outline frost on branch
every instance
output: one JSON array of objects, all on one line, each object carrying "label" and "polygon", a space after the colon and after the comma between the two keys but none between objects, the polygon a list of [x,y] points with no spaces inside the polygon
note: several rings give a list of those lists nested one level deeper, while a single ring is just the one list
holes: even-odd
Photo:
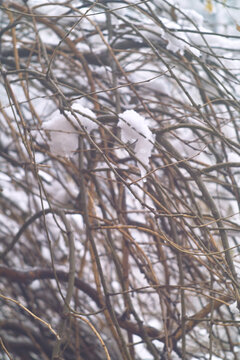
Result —
[{"label": "frost on branch", "polygon": [[[119,120],[118,125],[121,129],[123,142],[128,143],[135,144],[134,150],[136,154],[136,157],[140,159],[143,164],[148,165],[152,150],[154,141],[154,137],[147,124],[145,119],[134,110],[127,110],[119,115]],[[142,177],[145,173],[145,170],[142,164],[139,161],[138,164]]]},{"label": "frost on branch", "polygon": [[[55,155],[68,157],[72,155],[76,151],[78,147],[78,135],[80,130],[82,130],[81,126],[88,132],[90,132],[98,127],[96,123],[89,118],[95,119],[95,114],[89,109],[85,108],[77,102],[72,104],[72,109],[77,112],[75,113],[76,117],[69,111],[65,112],[67,116],[66,118],[58,109],[54,112],[50,120],[43,124],[43,130],[48,130],[49,138],[50,139],[49,144],[51,153]],[[81,114],[77,113],[80,112]]]}]

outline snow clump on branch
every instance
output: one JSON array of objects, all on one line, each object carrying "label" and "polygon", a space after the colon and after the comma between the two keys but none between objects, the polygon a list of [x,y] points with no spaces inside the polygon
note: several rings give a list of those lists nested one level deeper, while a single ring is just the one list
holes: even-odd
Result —
[{"label": "snow clump on branch", "polygon": [[[53,113],[51,119],[43,124],[43,129],[49,133],[49,142],[50,150],[53,155],[70,157],[78,148],[78,141],[79,131],[82,130],[81,125],[88,132],[98,128],[98,126],[93,120],[97,118],[94,113],[89,109],[82,106],[79,102],[72,103],[72,108],[75,113],[76,117],[69,111],[65,111],[67,118],[57,110]],[[81,114],[77,113],[80,112]]]},{"label": "snow clump on branch", "polygon": [[145,164],[148,165],[151,154],[154,145],[154,137],[147,124],[145,118],[140,115],[134,110],[127,110],[119,115],[119,120],[118,125],[121,129],[122,137],[122,141],[126,143],[135,143],[134,150],[138,159],[142,162],[137,162],[142,176],[146,173],[145,169],[141,163]]}]

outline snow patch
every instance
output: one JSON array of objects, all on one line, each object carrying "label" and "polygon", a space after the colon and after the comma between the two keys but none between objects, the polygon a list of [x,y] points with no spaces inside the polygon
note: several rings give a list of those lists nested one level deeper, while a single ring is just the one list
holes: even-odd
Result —
[{"label": "snow patch", "polygon": [[65,116],[61,114],[59,110],[56,110],[53,114],[50,120],[43,124],[43,129],[48,130],[49,136],[49,144],[51,153],[55,155],[64,156],[70,156],[77,149],[78,145],[78,135],[72,124],[67,120]]},{"label": "snow patch", "polygon": [[[153,149],[154,137],[147,124],[145,118],[140,115],[134,110],[127,110],[119,115],[119,120],[118,125],[121,129],[122,133],[122,138],[123,142],[128,143],[135,144],[134,151],[135,149],[136,157],[140,159],[142,163],[148,165],[152,150]],[[142,177],[146,172],[142,164],[138,162],[138,164]]]},{"label": "snow patch", "polygon": [[[81,113],[83,114],[77,114],[78,119],[83,127],[87,130],[86,131],[90,132],[93,130],[98,128],[98,126],[93,120],[95,120],[96,118],[95,114],[89,109],[88,108],[84,108],[79,102],[76,102],[72,104],[72,109]],[[69,117],[71,118],[72,115],[68,112],[67,112]],[[91,118],[93,119],[92,121]]]},{"label": "snow patch", "polygon": [[239,317],[240,313],[238,307],[238,306],[237,302],[235,302],[229,306],[230,309],[232,313],[238,315]]},{"label": "snow patch", "polygon": [[[80,103],[76,102],[72,104],[73,111],[77,111],[75,112],[76,118],[70,111],[66,111],[67,118],[57,110],[52,115],[51,119],[43,124],[43,129],[48,131],[49,137],[49,144],[51,153],[58,156],[64,156],[69,157],[77,150],[78,146],[78,135],[80,130],[82,130],[81,126],[88,132],[90,132],[98,127],[98,126],[94,121],[96,118],[94,113],[89,109],[83,107]],[[81,114],[77,113],[80,112]]]}]

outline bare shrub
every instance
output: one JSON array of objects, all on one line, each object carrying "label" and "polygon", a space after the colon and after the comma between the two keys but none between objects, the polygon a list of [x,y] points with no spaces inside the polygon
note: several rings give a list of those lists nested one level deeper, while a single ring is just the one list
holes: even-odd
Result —
[{"label": "bare shrub", "polygon": [[[198,13],[162,0],[157,1],[60,1],[56,2],[18,1],[0,1],[1,37],[0,57],[1,65],[0,101],[1,211],[0,215],[1,233],[1,285],[0,339],[3,359],[181,359],[239,359],[239,178],[239,36],[209,30]],[[209,1],[207,11],[220,2]]]}]

